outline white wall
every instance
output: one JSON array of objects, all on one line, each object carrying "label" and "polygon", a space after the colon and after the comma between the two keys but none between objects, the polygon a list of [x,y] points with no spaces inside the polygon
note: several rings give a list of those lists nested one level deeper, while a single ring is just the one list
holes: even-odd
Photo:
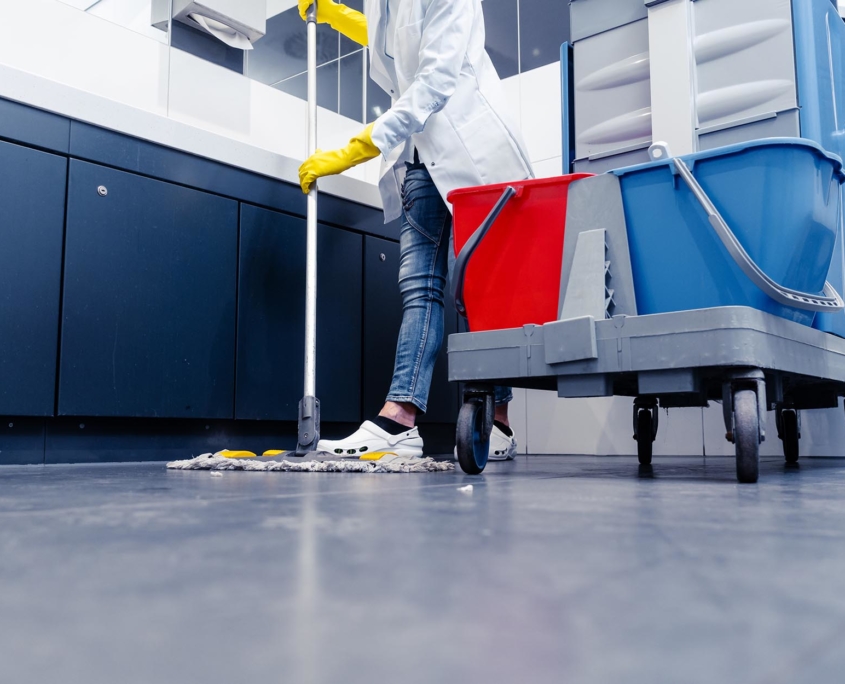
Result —
[{"label": "white wall", "polygon": [[[151,26],[150,21],[152,9],[152,0],[59,0],[80,10],[89,11],[95,15],[126,27],[153,38],[161,42],[167,42],[167,33]],[[267,0],[267,18],[273,17],[297,5],[297,0]]]},{"label": "white wall", "polygon": [[[250,152],[245,146],[272,159],[260,170],[290,180],[290,169],[279,170],[287,158],[298,163],[305,157],[306,105],[302,100],[160,43],[158,38],[114,23],[142,15],[149,0],[114,1],[103,4],[103,17],[81,11],[59,0],[30,0],[3,4],[0,26],[0,68],[8,73],[0,81],[0,95],[133,135],[150,135],[150,139],[240,166],[238,156]],[[319,108],[318,145],[326,149],[344,144],[363,127],[361,123]],[[350,178],[373,180],[377,175],[372,161],[343,175]],[[61,86],[61,96],[49,97],[50,86],[40,78]],[[217,138],[205,136],[205,152],[196,145],[203,132],[216,134]],[[27,89],[25,74],[37,77]],[[185,123],[188,127],[167,127],[168,122]],[[20,27],[38,27],[24,32]]]},{"label": "white wall", "polygon": [[537,177],[547,177],[562,174],[561,103],[561,90],[560,63],[554,63],[503,80],[508,102],[516,103],[512,113],[520,125],[532,164]]},{"label": "white wall", "polygon": [[62,84],[143,110],[163,115],[167,112],[169,62],[169,49],[157,41],[54,0],[29,0],[19,3],[4,3],[0,25],[0,63]]},{"label": "white wall", "polygon": [[86,5],[91,8],[89,12],[93,15],[128,28],[147,37],[162,43],[167,43],[167,32],[151,26],[151,19],[152,5],[151,0],[104,0],[92,5],[92,0],[86,0]]},{"label": "white wall", "polygon": [[297,5],[298,4],[297,0],[267,0],[267,14],[268,18],[275,16]]}]

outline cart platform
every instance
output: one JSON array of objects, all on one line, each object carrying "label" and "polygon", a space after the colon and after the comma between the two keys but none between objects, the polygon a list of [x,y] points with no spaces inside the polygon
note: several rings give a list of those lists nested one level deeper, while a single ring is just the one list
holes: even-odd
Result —
[{"label": "cart platform", "polygon": [[[450,335],[448,346],[450,380],[468,383],[479,382],[558,391],[560,397],[633,396],[652,395],[673,401],[672,406],[696,406],[708,398],[722,398],[710,385],[738,369],[756,368],[783,386],[803,392],[836,386],[838,393],[845,396],[845,340],[829,334],[747,307],[727,307],[644,316],[619,316],[598,322],[586,317],[515,329]],[[815,408],[815,402],[804,402],[808,408]],[[769,390],[774,398],[780,393]]]},{"label": "cart platform", "polygon": [[[597,322],[588,317],[506,330],[451,335],[448,346],[450,380],[467,383],[459,431],[470,425],[482,429],[483,419],[478,415],[494,385],[556,390],[560,397],[575,398],[610,396],[634,396],[633,425],[640,463],[649,465],[658,426],[658,407],[706,406],[713,399],[723,403],[727,439],[737,445],[737,478],[742,482],[756,482],[759,471],[759,444],[766,439],[764,413],[772,409],[777,412],[778,437],[783,441],[786,462],[798,462],[800,433],[800,410],[836,408],[840,396],[845,396],[845,339],[747,307],[725,307],[713,309],[641,316],[618,316]],[[479,445],[471,429],[464,442]]]}]

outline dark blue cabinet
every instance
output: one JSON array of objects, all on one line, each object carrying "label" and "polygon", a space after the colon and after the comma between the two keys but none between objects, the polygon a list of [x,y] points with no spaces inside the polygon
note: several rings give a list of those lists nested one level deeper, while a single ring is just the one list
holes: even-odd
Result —
[{"label": "dark blue cabinet", "polygon": [[[303,392],[305,249],[305,199],[298,186],[0,99],[0,416],[6,416],[0,436],[0,463],[74,462],[173,457],[242,442],[260,449],[293,438],[298,403]],[[317,388],[327,435],[343,431],[379,410],[390,381],[401,314],[398,286],[398,223],[384,224],[380,210],[326,194],[320,201]],[[445,349],[438,362],[427,421],[454,421],[457,392],[447,384]],[[447,313],[447,334],[455,329],[456,315]]]},{"label": "dark blue cabinet", "polygon": [[54,413],[63,231],[67,162],[65,158],[6,143],[0,143],[0,415],[29,416],[48,416]]},{"label": "dark blue cabinet", "polygon": [[364,293],[363,322],[365,330],[378,330],[378,334],[370,334],[365,337],[363,348],[363,409],[365,418],[372,418],[381,409],[390,386],[394,366],[396,347],[402,316],[402,303],[398,288],[399,244],[367,235],[364,247]]},{"label": "dark blue cabinet", "polygon": [[232,418],[234,406],[235,324],[238,216],[238,203],[202,192],[75,160],[70,162],[58,405],[60,415],[186,418]]},{"label": "dark blue cabinet", "polygon": [[[240,419],[296,420],[298,403],[303,393],[303,378],[306,227],[303,219],[242,203],[238,303],[237,386],[236,417]],[[361,413],[361,379],[362,235],[320,225],[318,247],[317,395],[321,400],[322,420],[326,422],[359,422]]]},{"label": "dark blue cabinet", "polygon": [[[399,247],[397,243],[369,236],[365,240],[364,263],[364,311],[363,390],[364,414],[367,419],[376,415],[383,405],[390,385],[394,366],[397,339],[402,318],[402,301],[398,286],[399,258]],[[451,423],[456,420],[458,408],[456,387],[448,382],[446,346],[448,335],[457,332],[457,315],[448,292],[446,297],[444,342],[436,364],[429,397],[427,414],[421,418],[421,422]]]}]

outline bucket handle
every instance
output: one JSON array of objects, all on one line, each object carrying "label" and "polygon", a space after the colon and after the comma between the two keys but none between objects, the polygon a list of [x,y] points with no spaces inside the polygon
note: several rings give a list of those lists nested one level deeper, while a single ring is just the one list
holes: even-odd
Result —
[{"label": "bucket handle", "polygon": [[710,224],[735,262],[750,280],[765,294],[778,303],[795,308],[816,312],[835,312],[845,310],[845,303],[830,283],[825,282],[823,295],[808,294],[781,286],[769,277],[752,259],[725,221],[684,161],[674,157],[673,162],[679,174],[707,214]]},{"label": "bucket handle", "polygon": [[462,249],[456,260],[454,277],[455,283],[455,290],[454,295],[456,308],[459,314],[465,317],[467,316],[463,296],[465,276],[469,260],[508,202],[517,194],[517,190],[512,186],[507,186],[491,211],[479,227],[473,233]]}]

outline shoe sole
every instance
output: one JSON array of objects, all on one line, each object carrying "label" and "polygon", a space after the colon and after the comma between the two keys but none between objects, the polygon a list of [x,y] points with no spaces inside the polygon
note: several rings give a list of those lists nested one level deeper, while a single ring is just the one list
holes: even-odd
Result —
[{"label": "shoe sole", "polygon": [[[515,459],[517,453],[515,450],[510,452],[505,456],[488,455],[488,462],[493,461],[497,461],[501,462]],[[456,447],[453,453],[453,460],[457,461],[458,459]]]},{"label": "shoe sole", "polygon": [[505,457],[501,457],[492,456],[488,457],[488,462],[503,462],[507,461],[514,460],[516,455],[510,455]]},{"label": "shoe sole", "polygon": [[360,449],[347,449],[342,451],[342,453],[336,453],[335,450],[318,449],[316,452],[328,456],[333,456],[339,458],[349,458],[354,457],[366,459],[367,455],[372,454],[383,454],[387,453],[394,454],[403,458],[423,457],[423,449],[412,449],[392,448],[388,446],[387,447],[376,449],[367,449],[362,452]]}]

